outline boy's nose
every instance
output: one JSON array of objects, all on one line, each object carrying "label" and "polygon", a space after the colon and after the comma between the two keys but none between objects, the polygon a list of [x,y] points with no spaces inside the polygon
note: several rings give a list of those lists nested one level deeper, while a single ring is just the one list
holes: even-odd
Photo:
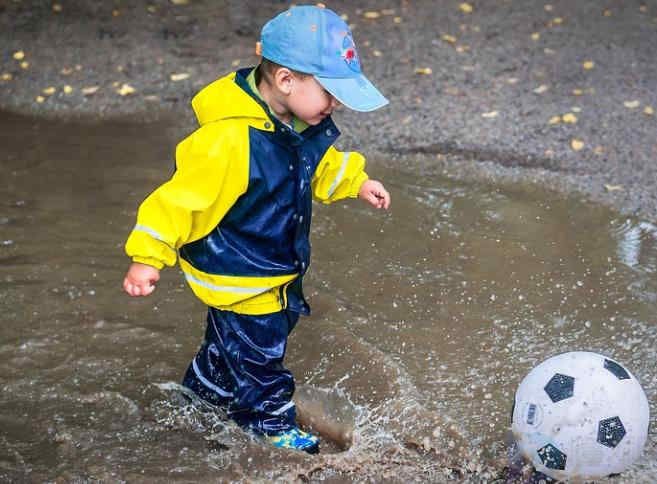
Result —
[{"label": "boy's nose", "polygon": [[331,108],[334,109],[335,109],[341,106],[342,104],[333,96],[331,96]]}]

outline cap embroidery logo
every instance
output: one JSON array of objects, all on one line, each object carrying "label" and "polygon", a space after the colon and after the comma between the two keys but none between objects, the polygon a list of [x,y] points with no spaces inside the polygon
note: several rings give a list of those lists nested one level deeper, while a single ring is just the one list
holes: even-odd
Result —
[{"label": "cap embroidery logo", "polygon": [[347,65],[351,70],[355,72],[360,73],[360,66],[358,56],[353,40],[349,34],[345,34],[342,44],[342,50],[341,55]]}]

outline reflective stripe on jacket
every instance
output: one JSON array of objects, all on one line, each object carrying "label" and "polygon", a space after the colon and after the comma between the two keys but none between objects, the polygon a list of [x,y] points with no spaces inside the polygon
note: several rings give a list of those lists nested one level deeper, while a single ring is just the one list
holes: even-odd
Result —
[{"label": "reflective stripe on jacket", "polygon": [[[196,296],[210,306],[245,314],[263,314],[278,311],[285,307],[302,312],[308,312],[300,290],[300,281],[310,262],[309,236],[312,198],[325,203],[356,196],[366,178],[363,155],[337,151],[332,145],[339,133],[330,117],[300,133],[296,133],[269,113],[268,108],[251,93],[245,79],[249,72],[249,68],[231,74],[208,85],[194,97],[192,104],[201,127],[176,146],[176,170],[172,178],[149,195],[140,206],[136,224],[126,243],[126,253],[135,261],[161,268],[165,265],[172,266],[178,258],[186,279]],[[290,285],[295,291],[286,290]]]}]

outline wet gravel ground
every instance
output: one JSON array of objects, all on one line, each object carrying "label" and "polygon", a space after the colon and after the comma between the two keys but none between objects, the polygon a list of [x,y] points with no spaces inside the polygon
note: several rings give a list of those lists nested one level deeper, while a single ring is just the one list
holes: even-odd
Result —
[{"label": "wet gravel ground", "polygon": [[[369,115],[342,111],[335,116],[343,132],[340,148],[358,148],[379,162],[425,172],[441,172],[454,177],[492,180],[498,183],[533,182],[566,193],[575,193],[649,219],[657,220],[657,62],[657,0],[494,0],[463,2],[442,0],[326,2],[328,7],[348,16],[366,73],[391,100],[390,106]],[[249,2],[202,0],[113,1],[109,2],[0,0],[0,109],[53,117],[172,119],[177,139],[194,128],[189,99],[204,85],[234,68],[255,64],[254,47],[261,24],[290,3],[281,1]]]}]

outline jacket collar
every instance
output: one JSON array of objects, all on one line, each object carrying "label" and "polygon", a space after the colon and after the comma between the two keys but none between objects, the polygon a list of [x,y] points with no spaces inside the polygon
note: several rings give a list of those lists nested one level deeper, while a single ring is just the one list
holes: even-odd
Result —
[{"label": "jacket collar", "polygon": [[314,137],[318,133],[324,133],[333,143],[340,133],[330,116],[317,125],[309,127],[301,133],[296,132],[273,115],[266,103],[257,96],[250,88],[246,79],[253,67],[249,67],[231,73],[213,82],[202,89],[192,100],[192,105],[200,125],[224,119],[237,118],[251,118],[257,128],[273,131],[275,136],[280,142],[294,146],[299,146],[307,139]]}]

